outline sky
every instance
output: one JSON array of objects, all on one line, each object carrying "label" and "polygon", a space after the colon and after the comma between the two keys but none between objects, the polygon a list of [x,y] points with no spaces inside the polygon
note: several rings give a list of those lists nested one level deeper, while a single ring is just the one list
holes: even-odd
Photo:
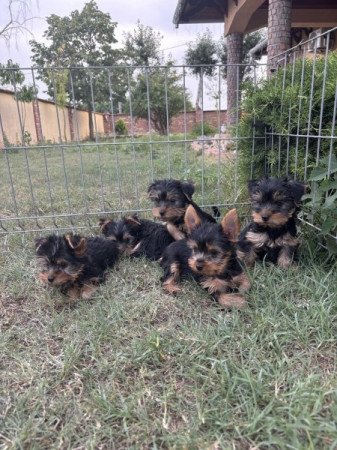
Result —
[{"label": "sky", "polygon": [[[181,25],[177,29],[172,21],[178,0],[96,0],[99,9],[105,13],[109,13],[113,21],[118,23],[116,30],[116,38],[122,46],[123,33],[134,29],[138,20],[143,24],[151,27],[163,35],[161,50],[166,58],[171,54],[177,64],[184,64],[184,55],[190,42],[196,39],[198,33],[202,33],[209,29],[216,40],[223,35],[224,24],[211,24]],[[0,39],[0,63],[4,63],[9,59],[17,63],[22,67],[28,67],[32,65],[29,40],[34,39],[39,42],[43,42],[43,33],[47,27],[46,17],[52,14],[67,16],[74,10],[82,10],[86,0],[27,0],[30,5],[30,17],[35,17],[27,25],[29,32],[12,39],[8,45]],[[8,20],[7,6],[10,0],[0,0],[0,30]]]},{"label": "sky", "polygon": [[[164,37],[162,41],[162,49],[165,55],[172,54],[177,63],[183,63],[183,56],[189,42],[193,41],[198,33],[203,33],[208,28],[215,37],[219,38],[223,33],[223,24],[212,24],[180,25],[178,30],[172,22],[174,13],[178,0],[171,0],[167,1],[157,0],[96,0],[99,9],[105,13],[109,13],[113,21],[117,22],[116,37],[121,44],[123,32],[134,30],[138,19],[142,24],[153,27],[155,31],[159,31]],[[30,0],[31,16],[36,17],[26,26],[32,34],[28,33],[17,37],[17,40],[13,38],[9,46],[0,41],[0,63],[11,59],[23,66],[29,67],[31,65],[29,40],[33,38],[38,41],[42,41],[42,36],[47,27],[45,18],[52,14],[67,16],[74,10],[81,10],[86,2],[82,0]],[[7,6],[9,0],[0,0],[0,30],[8,20]]]}]

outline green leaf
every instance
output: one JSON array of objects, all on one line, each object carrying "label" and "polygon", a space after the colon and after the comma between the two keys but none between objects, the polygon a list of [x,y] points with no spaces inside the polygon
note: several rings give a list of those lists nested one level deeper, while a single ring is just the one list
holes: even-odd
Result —
[{"label": "green leaf", "polygon": [[328,218],[323,222],[322,227],[322,234],[326,234],[333,230],[333,229],[336,225],[336,221],[332,218]]},{"label": "green leaf", "polygon": [[335,255],[337,254],[337,239],[330,236],[326,236],[326,243],[329,253]]},{"label": "green leaf", "polygon": [[325,179],[327,176],[327,168],[325,167],[316,167],[311,173],[310,177],[307,179],[310,181],[319,181]]},{"label": "green leaf", "polygon": [[325,202],[323,206],[324,209],[331,208],[332,208],[334,205],[337,211],[337,204],[335,204],[337,197],[337,192],[334,193],[334,194],[326,198]]}]

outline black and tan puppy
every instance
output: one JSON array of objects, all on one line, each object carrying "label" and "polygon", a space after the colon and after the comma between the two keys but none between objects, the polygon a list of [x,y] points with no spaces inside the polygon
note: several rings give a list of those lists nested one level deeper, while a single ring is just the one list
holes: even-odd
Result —
[{"label": "black and tan puppy", "polygon": [[156,261],[160,259],[165,248],[175,240],[169,232],[164,224],[140,218],[135,215],[131,217],[126,217],[117,221],[106,219],[100,219],[100,228],[102,233],[110,240],[115,242],[120,253],[124,253],[134,257],[144,256],[153,261]]},{"label": "black and tan puppy", "polygon": [[256,259],[264,259],[276,264],[280,267],[285,268],[289,267],[293,261],[297,259],[297,250],[299,245],[299,241],[297,236],[296,219],[302,197],[305,192],[305,187],[304,183],[286,179],[266,178],[259,181],[250,181],[248,187],[252,205],[252,221],[242,232],[239,237],[237,248],[237,252],[239,259],[249,266],[253,265]]},{"label": "black and tan puppy", "polygon": [[[168,231],[174,236],[176,240],[183,238],[186,234],[186,229],[184,219],[185,212],[189,204],[193,206],[200,219],[204,222],[216,223],[215,218],[201,209],[192,199],[193,194],[195,189],[193,184],[190,182],[181,181],[172,179],[155,180],[148,188],[148,194],[149,198],[154,204],[152,211],[154,217],[160,220],[168,223]],[[218,210],[215,206],[213,210],[216,215],[218,214]]]},{"label": "black and tan puppy", "polygon": [[225,307],[241,308],[247,303],[243,293],[250,288],[250,283],[237,259],[235,245],[240,228],[239,220],[235,209],[228,212],[219,224],[207,223],[203,222],[191,204],[187,209],[185,215],[185,224],[188,231],[188,238],[174,242],[165,249],[161,263],[164,273],[162,279],[164,289],[170,293],[177,293],[180,289],[178,282],[182,279],[189,276],[193,278],[217,300],[219,304]]},{"label": "black and tan puppy", "polygon": [[90,298],[97,288],[98,284],[104,281],[107,269],[114,265],[118,256],[117,244],[102,237],[83,237],[76,235],[65,235],[63,236],[51,235],[47,237],[36,239],[35,243],[37,260],[40,268],[38,278],[45,284],[51,287],[56,287],[60,289],[62,293],[66,294],[73,300],[80,298]]}]

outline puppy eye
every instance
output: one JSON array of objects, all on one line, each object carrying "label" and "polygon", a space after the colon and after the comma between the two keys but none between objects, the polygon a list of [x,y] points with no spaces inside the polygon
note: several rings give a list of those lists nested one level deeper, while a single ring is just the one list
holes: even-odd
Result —
[{"label": "puppy eye", "polygon": [[62,269],[64,269],[69,265],[65,262],[61,262],[57,265]]},{"label": "puppy eye", "polygon": [[220,253],[216,250],[213,250],[210,252],[211,256],[215,257]]}]

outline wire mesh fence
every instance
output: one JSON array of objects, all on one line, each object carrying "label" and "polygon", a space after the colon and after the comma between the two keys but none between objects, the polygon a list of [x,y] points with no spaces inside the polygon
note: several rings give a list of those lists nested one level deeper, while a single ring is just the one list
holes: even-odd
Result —
[{"label": "wire mesh fence", "polygon": [[[245,134],[235,128],[227,129],[227,94],[226,82],[227,66],[214,66],[212,77],[206,77],[206,66],[199,66],[197,79],[192,77],[195,67],[188,66],[57,68],[5,69],[10,90],[0,89],[0,136],[1,184],[0,235],[35,231],[78,230],[95,228],[99,217],[113,214],[117,216],[137,212],[147,215],[152,207],[147,197],[147,187],[153,179],[170,178],[193,180],[196,186],[195,200],[203,207],[246,207],[247,199],[242,177],[251,178],[261,175],[261,160],[264,175],[280,176],[289,175],[297,179],[308,180],[314,168],[326,163],[323,179],[334,177],[336,150],[337,77],[336,53],[332,52],[336,28],[313,37],[275,58],[272,65],[276,69],[268,81],[276,93],[270,113],[270,126],[261,125],[256,111],[248,111],[253,117],[254,125],[252,132]],[[237,73],[237,85],[233,94],[236,99],[236,123],[247,111],[240,113],[241,99],[248,95],[239,80],[245,77],[252,90],[263,89],[268,78],[266,65],[251,64],[232,67]],[[239,169],[240,151],[248,146],[250,154],[249,167],[244,175]],[[321,218],[313,213],[301,217],[305,221],[320,230],[324,225]],[[40,97],[43,90],[47,91],[48,99]],[[26,78],[23,84],[19,72]]]},{"label": "wire mesh fence", "polygon": [[[198,80],[191,78],[191,67],[181,66],[159,67],[118,67],[28,69],[21,69],[30,87],[29,95],[18,82],[18,70],[8,69],[8,75],[13,93],[1,92],[0,133],[3,147],[0,154],[2,171],[0,234],[23,233],[29,231],[51,231],[69,229],[87,229],[96,226],[98,217],[109,214],[121,215],[132,212],[148,212],[151,208],[147,195],[147,187],[153,179],[170,178],[193,180],[196,186],[195,199],[206,208],[211,205],[224,206],[245,203],[238,181],[237,159],[241,138],[226,131],[226,99],[225,66],[215,66],[212,80],[204,76],[205,67],[200,67]],[[39,99],[38,92],[42,90],[40,78],[46,83],[50,100]],[[252,82],[260,76],[261,69],[252,64],[250,71]],[[198,95],[196,108],[191,93],[193,89]],[[236,95],[238,102],[241,94],[238,82]],[[238,73],[245,66],[237,66]]]},{"label": "wire mesh fence", "polygon": [[279,101],[274,103],[272,114],[274,118],[274,124],[264,130],[266,141],[266,172],[274,176],[289,175],[298,179],[308,180],[313,182],[306,209],[300,220],[319,230],[332,231],[329,235],[337,244],[336,228],[337,210],[336,176],[337,168],[337,142],[336,123],[337,101],[337,69],[336,38],[337,27],[330,30],[317,30],[311,33],[308,38],[301,41],[298,45],[279,55],[271,61],[271,65],[275,71],[272,76],[275,92],[280,93]]}]

